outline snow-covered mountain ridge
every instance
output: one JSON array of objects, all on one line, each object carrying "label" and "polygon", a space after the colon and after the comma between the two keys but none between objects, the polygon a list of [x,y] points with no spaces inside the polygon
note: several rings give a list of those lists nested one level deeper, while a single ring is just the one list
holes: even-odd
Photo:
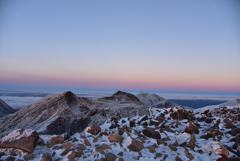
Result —
[{"label": "snow-covered mountain ridge", "polygon": [[[206,110],[201,112],[185,110],[182,106],[172,108],[158,109],[153,107],[154,115],[148,115],[120,118],[109,118],[100,126],[93,125],[85,128],[83,132],[78,132],[69,137],[65,134],[59,135],[38,135],[30,130],[25,131],[23,130],[14,131],[0,141],[0,148],[1,159],[20,159],[37,161],[41,159],[58,160],[58,161],[65,160],[124,161],[134,160],[149,161],[149,160],[156,161],[163,160],[170,161],[174,160],[179,161],[191,160],[196,161],[238,161],[240,156],[240,107],[220,107],[213,109],[213,111]],[[15,140],[16,145],[13,144],[15,137],[21,142],[27,137],[37,141],[28,142],[34,147],[22,147],[17,145],[18,141]],[[14,148],[8,148],[10,143]],[[7,141],[11,138],[11,142]],[[25,148],[27,150],[20,150]]]}]

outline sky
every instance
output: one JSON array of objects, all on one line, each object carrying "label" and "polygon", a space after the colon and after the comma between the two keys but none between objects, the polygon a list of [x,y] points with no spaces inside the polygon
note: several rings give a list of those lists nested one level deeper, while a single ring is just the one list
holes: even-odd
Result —
[{"label": "sky", "polygon": [[0,87],[58,87],[92,89],[142,90],[167,91],[192,91],[221,93],[220,92],[240,94],[240,2],[236,0],[194,0],[167,0],[154,0],[150,1],[140,0],[127,1],[127,0],[118,1],[102,0],[83,1],[73,0],[68,1],[58,0],[37,0],[13,1],[1,0],[0,6]]}]

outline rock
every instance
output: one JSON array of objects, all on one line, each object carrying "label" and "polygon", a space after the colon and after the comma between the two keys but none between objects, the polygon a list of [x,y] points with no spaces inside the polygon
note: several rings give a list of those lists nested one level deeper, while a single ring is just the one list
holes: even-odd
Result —
[{"label": "rock", "polygon": [[99,126],[93,125],[87,128],[86,129],[85,131],[94,135],[97,135],[101,130],[101,128]]},{"label": "rock", "polygon": [[107,135],[109,134],[105,131],[102,132],[101,133],[100,131],[99,136]]},{"label": "rock", "polygon": [[191,134],[193,134],[194,130],[191,128],[186,126],[184,132]]},{"label": "rock", "polygon": [[209,139],[209,135],[208,137],[205,133],[204,135],[200,136],[200,138],[208,140]]},{"label": "rock", "polygon": [[26,161],[31,160],[33,160],[35,158],[35,154],[29,153],[23,156],[23,157]]},{"label": "rock", "polygon": [[86,149],[86,147],[82,144],[77,144],[77,145],[76,149],[82,151]]},{"label": "rock", "polygon": [[240,128],[233,128],[235,129],[231,129],[231,131],[229,133],[233,136],[235,136],[240,133]]},{"label": "rock", "polygon": [[37,140],[37,145],[42,146],[46,145],[45,144],[43,139],[39,137],[38,142]]},{"label": "rock", "polygon": [[207,123],[210,123],[214,120],[212,118],[208,117],[205,119],[206,124]]},{"label": "rock", "polygon": [[168,145],[168,146],[171,150],[176,151],[177,151],[177,148],[171,144]]},{"label": "rock", "polygon": [[98,140],[98,138],[94,138],[93,141],[93,143],[96,143]]},{"label": "rock", "polygon": [[125,131],[125,129],[123,128],[116,128],[118,129],[118,133],[121,135],[123,135],[123,134]]},{"label": "rock", "polygon": [[170,126],[165,126],[165,130],[168,132],[170,132],[174,133],[176,132],[169,127]]},{"label": "rock", "polygon": [[207,132],[207,136],[210,138],[214,138],[215,136],[216,135],[212,132]]},{"label": "rock", "polygon": [[84,139],[83,142],[86,146],[91,146],[90,141],[89,143],[88,139]]},{"label": "rock", "polygon": [[120,142],[121,143],[123,139],[121,135],[117,134],[113,134],[111,135],[110,135],[106,138],[111,142]]},{"label": "rock", "polygon": [[184,152],[185,156],[191,160],[195,159],[194,158],[194,157],[189,151],[185,150]]},{"label": "rock", "polygon": [[161,144],[165,144],[165,142],[161,139],[155,139],[157,140],[157,144],[160,145]]},{"label": "rock", "polygon": [[13,131],[6,136],[2,138],[0,146],[0,148],[11,148],[13,147],[17,149],[20,149],[27,152],[32,153],[37,144],[37,142],[39,138],[39,136],[36,131],[28,129],[29,130],[18,129]]},{"label": "rock", "polygon": [[193,131],[195,134],[199,134],[199,128],[198,127],[191,123],[189,123],[189,127],[193,129]]},{"label": "rock", "polygon": [[221,157],[216,160],[218,161],[227,161],[229,160],[225,157]]},{"label": "rock", "polygon": [[109,145],[105,144],[103,144],[101,145],[96,147],[96,149],[106,150],[107,149],[112,149]]},{"label": "rock", "polygon": [[72,142],[75,142],[80,141],[75,137],[73,137],[72,140]]},{"label": "rock", "polygon": [[47,142],[46,146],[49,148],[51,148],[53,145],[60,144],[64,143],[64,141],[62,137],[63,136],[58,135],[55,137],[49,138],[51,139]]},{"label": "rock", "polygon": [[15,157],[10,156],[6,158],[5,161],[15,161]]},{"label": "rock", "polygon": [[108,153],[104,155],[106,156],[105,157],[107,161],[116,161],[114,160],[118,157],[114,154],[112,153]]},{"label": "rock", "polygon": [[40,160],[38,161],[53,161],[52,158],[51,154],[49,153],[43,153]]},{"label": "rock", "polygon": [[69,149],[73,147],[73,144],[69,142],[67,142],[63,143],[60,147],[62,149]]},{"label": "rock", "polygon": [[223,146],[221,144],[221,151],[220,155],[224,157],[228,158],[228,154],[229,154],[228,150]]},{"label": "rock", "polygon": [[116,155],[120,156],[123,156],[123,152],[120,152]]},{"label": "rock", "polygon": [[240,158],[236,157],[230,157],[229,156],[228,161],[240,161]]},{"label": "rock", "polygon": [[150,137],[156,139],[161,139],[161,136],[159,132],[157,131],[151,130],[153,129],[145,128],[147,129],[143,129],[142,132],[145,136]]},{"label": "rock", "polygon": [[177,161],[183,161],[180,157],[176,156],[175,159]]},{"label": "rock", "polygon": [[76,157],[76,154],[74,150],[70,151],[67,155],[67,158],[71,160],[72,159]]},{"label": "rock", "polygon": [[148,148],[150,153],[155,153],[156,151],[154,146],[150,146],[146,147]]},{"label": "rock", "polygon": [[144,121],[148,120],[148,116],[147,115],[143,115],[145,116],[142,116],[138,123],[139,124]]},{"label": "rock", "polygon": [[129,132],[130,130],[130,129],[127,125],[123,125],[122,128]]},{"label": "rock", "polygon": [[162,157],[162,154],[160,153],[155,153],[155,158],[154,156],[155,159],[159,157]]},{"label": "rock", "polygon": [[231,123],[233,122],[228,119],[226,119],[225,118],[224,123],[226,123],[226,128],[235,128],[235,126]]},{"label": "rock", "polygon": [[122,158],[118,158],[114,161],[124,161],[124,159]]},{"label": "rock", "polygon": [[86,136],[82,135],[80,135],[79,138],[84,139],[86,139]]},{"label": "rock", "polygon": [[59,155],[64,156],[67,154],[72,150],[68,149],[64,149],[66,150],[62,151],[63,152]]},{"label": "rock", "polygon": [[134,127],[135,126],[135,122],[134,121],[130,121],[129,124],[130,127]]},{"label": "rock", "polygon": [[194,149],[196,141],[196,138],[194,134],[192,135],[191,136],[189,142],[189,147],[192,149]]},{"label": "rock", "polygon": [[132,140],[128,147],[127,148],[133,151],[137,152],[141,151],[144,147],[142,142],[139,141],[132,138]]}]

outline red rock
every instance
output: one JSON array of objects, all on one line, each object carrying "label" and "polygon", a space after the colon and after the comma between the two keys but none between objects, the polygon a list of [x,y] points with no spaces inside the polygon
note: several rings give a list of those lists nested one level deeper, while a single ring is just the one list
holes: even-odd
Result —
[{"label": "red rock", "polygon": [[60,144],[64,143],[64,141],[62,137],[63,136],[58,135],[55,137],[49,138],[51,139],[47,142],[46,146],[49,148],[51,148],[53,145]]},{"label": "red rock", "polygon": [[199,130],[198,127],[191,123],[189,123],[189,127],[193,129],[193,131],[195,134],[199,134]]},{"label": "red rock", "polygon": [[192,149],[194,149],[196,141],[196,139],[195,135],[191,135],[189,142],[189,147]]},{"label": "red rock", "polygon": [[218,161],[227,161],[229,160],[225,157],[221,157],[216,160]]},{"label": "red rock", "polygon": [[107,149],[112,149],[109,145],[105,144],[103,144],[101,145],[96,147],[96,149],[106,150]]},{"label": "red rock", "polygon": [[86,129],[85,131],[94,135],[97,135],[101,130],[101,128],[99,126],[93,125],[87,128]]},{"label": "red rock", "polygon": [[107,135],[109,134],[105,131],[102,132],[101,133],[100,131],[99,136]]},{"label": "red rock", "polygon": [[[14,130],[14,131],[10,133],[6,136],[2,138],[2,143],[0,144],[0,148],[11,148],[13,147],[17,149],[20,149],[27,152],[32,153],[37,144],[37,142],[39,138],[39,136],[36,131],[31,130],[27,130],[19,129],[18,130]],[[14,138],[12,137],[13,135],[14,137]]]},{"label": "red rock", "polygon": [[62,149],[69,149],[73,147],[73,144],[69,142],[67,142],[63,143],[60,147]]},{"label": "red rock", "polygon": [[41,159],[38,161],[53,161],[52,158],[51,154],[49,153],[43,153]]},{"label": "red rock", "polygon": [[69,152],[67,156],[67,158],[71,160],[72,159],[76,157],[76,154],[74,150],[73,150]]},{"label": "red rock", "polygon": [[123,139],[121,135],[117,134],[113,134],[111,135],[110,135],[106,138],[111,142],[120,142],[121,143]]},{"label": "red rock", "polygon": [[156,151],[154,146],[150,146],[146,147],[148,148],[150,153],[155,153]]},{"label": "red rock", "polygon": [[89,143],[88,139],[84,139],[83,142],[86,146],[91,146],[90,141]]},{"label": "red rock", "polygon": [[136,140],[132,138],[131,144],[127,147],[129,149],[133,151],[138,152],[142,150],[144,147],[142,142],[141,144],[141,142]]}]

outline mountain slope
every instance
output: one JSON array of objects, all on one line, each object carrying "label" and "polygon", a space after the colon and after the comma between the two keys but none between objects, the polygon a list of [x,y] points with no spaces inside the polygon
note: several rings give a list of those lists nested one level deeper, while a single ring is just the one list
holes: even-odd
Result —
[{"label": "mountain slope", "polygon": [[51,122],[56,119],[60,116],[66,115],[71,115],[84,111],[89,110],[87,106],[85,104],[84,106],[83,102],[86,104],[87,101],[81,100],[71,92],[67,91],[69,92],[66,92],[50,95],[43,98],[27,106],[16,112],[1,122],[0,127],[0,132],[2,132],[7,131],[11,129],[13,130],[19,128],[31,128],[35,130],[42,130]]},{"label": "mountain slope", "polygon": [[0,100],[0,117],[3,117],[4,116],[15,112],[15,110],[13,109],[1,99]]},{"label": "mountain slope", "polygon": [[196,112],[199,112],[207,110],[214,110],[212,109],[220,107],[224,107],[228,106],[228,108],[235,107],[240,107],[240,99],[233,99],[235,100],[228,101],[217,105],[213,105],[207,106],[193,110]]},{"label": "mountain slope", "polygon": [[172,107],[179,106],[179,105],[173,102],[169,101],[166,100],[158,95],[150,93],[144,93],[142,92],[136,95],[136,96],[141,102],[150,107],[151,105],[151,107],[160,108],[167,108]]}]

